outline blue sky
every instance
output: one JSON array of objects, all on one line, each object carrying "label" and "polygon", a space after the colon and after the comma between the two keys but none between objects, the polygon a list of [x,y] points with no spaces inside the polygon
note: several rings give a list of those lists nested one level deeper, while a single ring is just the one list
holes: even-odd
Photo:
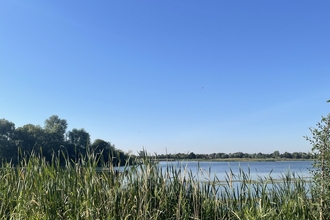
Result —
[{"label": "blue sky", "polygon": [[84,128],[90,133],[92,139],[101,138],[114,144],[117,148],[135,153],[145,148],[150,153],[167,153],[191,152],[200,153],[227,152],[270,153],[276,150],[281,152],[310,151],[311,147],[302,136],[311,134],[308,129],[329,113],[330,107],[326,102],[330,97],[330,1],[221,1],[150,1],[111,1],[107,0],[91,1],[45,1],[1,0],[0,8],[0,117],[16,123],[16,128],[29,123],[43,125],[46,118],[55,114],[68,121],[69,129]]}]

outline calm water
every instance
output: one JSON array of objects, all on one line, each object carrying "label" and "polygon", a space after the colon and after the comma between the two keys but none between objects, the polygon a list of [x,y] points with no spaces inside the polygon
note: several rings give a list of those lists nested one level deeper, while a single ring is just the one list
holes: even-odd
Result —
[{"label": "calm water", "polygon": [[213,180],[215,176],[220,180],[225,180],[226,176],[230,174],[231,169],[234,175],[238,175],[241,168],[245,173],[249,173],[252,179],[262,178],[266,178],[270,176],[275,179],[280,178],[284,175],[290,172],[301,177],[307,178],[311,176],[309,171],[312,167],[312,161],[282,161],[274,162],[276,161],[268,162],[208,162],[186,161],[173,161],[169,162],[161,162],[157,165],[165,172],[167,166],[171,167],[172,166],[183,171],[191,172],[195,177],[202,180],[205,179],[209,179]]}]

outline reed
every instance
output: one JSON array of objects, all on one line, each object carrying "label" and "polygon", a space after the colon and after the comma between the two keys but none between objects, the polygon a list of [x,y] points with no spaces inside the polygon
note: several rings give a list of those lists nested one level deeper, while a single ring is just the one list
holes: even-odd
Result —
[{"label": "reed", "polygon": [[197,174],[191,172],[184,167],[176,167],[170,166],[163,170],[146,157],[138,165],[126,166],[118,173],[111,165],[100,170],[97,166],[98,162],[92,154],[74,163],[65,159],[65,156],[54,155],[51,163],[47,163],[41,155],[32,154],[27,158],[23,158],[18,166],[14,167],[11,163],[3,163],[0,172],[0,213],[1,219],[163,219],[314,219],[318,219],[317,205],[310,191],[310,182],[304,179],[289,173],[283,175],[280,180],[275,180],[270,177],[253,180],[248,172],[228,173],[225,184],[216,177],[211,179],[208,171],[202,170]]}]

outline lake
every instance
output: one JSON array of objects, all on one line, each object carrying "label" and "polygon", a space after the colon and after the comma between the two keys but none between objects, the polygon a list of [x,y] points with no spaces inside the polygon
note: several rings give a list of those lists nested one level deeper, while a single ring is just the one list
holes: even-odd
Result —
[{"label": "lake", "polygon": [[216,176],[218,180],[223,181],[230,176],[230,169],[233,174],[233,179],[235,179],[235,175],[239,175],[240,169],[244,171],[245,174],[250,173],[251,179],[266,178],[270,176],[274,179],[279,179],[284,175],[288,173],[294,174],[299,176],[303,178],[309,178],[311,175],[309,171],[312,167],[313,161],[308,161],[274,161],[260,162],[256,161],[246,162],[212,162],[204,161],[206,162],[190,161],[165,161],[159,162],[158,166],[164,172],[166,171],[166,167],[174,167],[177,169],[181,169],[181,172],[191,172],[192,175],[200,180],[213,180]]}]

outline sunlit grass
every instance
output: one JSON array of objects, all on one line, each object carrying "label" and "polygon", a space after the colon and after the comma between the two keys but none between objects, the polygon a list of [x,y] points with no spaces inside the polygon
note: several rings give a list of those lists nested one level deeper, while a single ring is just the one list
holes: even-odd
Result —
[{"label": "sunlit grass", "polygon": [[[2,219],[318,219],[317,207],[309,190],[309,181],[289,173],[275,180],[270,177],[253,180],[248,172],[228,173],[225,183],[216,178],[200,181],[198,175],[182,167],[167,167],[164,171],[150,160],[146,158],[138,165],[124,167],[118,174],[112,166],[101,170],[97,168],[98,161],[91,155],[75,163],[66,160],[61,161],[55,155],[51,163],[47,163],[41,156],[33,155],[28,159],[24,159],[17,168],[8,163],[3,163],[0,172],[0,215]],[[208,172],[203,170],[203,175],[207,177]]]}]

